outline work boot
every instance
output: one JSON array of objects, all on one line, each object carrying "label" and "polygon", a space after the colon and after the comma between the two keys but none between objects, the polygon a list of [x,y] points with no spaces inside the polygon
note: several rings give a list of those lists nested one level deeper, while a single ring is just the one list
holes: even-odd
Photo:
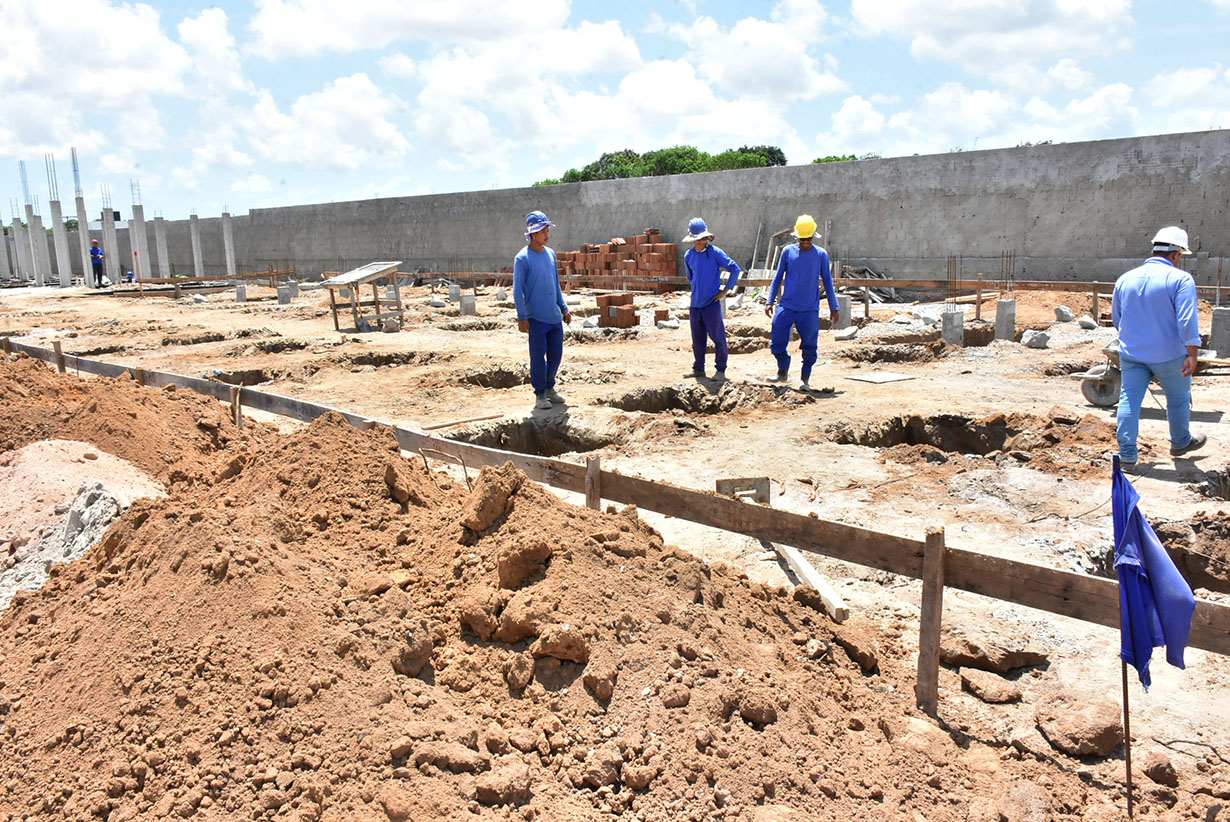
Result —
[{"label": "work boot", "polygon": [[702,379],[705,377],[705,373],[703,369],[693,369],[684,373],[683,377],[687,378]]},{"label": "work boot", "polygon": [[551,389],[544,393],[544,396],[548,399],[550,403],[558,404],[562,404],[566,402],[564,397],[555,390]]},{"label": "work boot", "polygon": [[1171,448],[1170,453],[1171,457],[1178,457],[1190,452],[1198,450],[1206,443],[1207,439],[1206,434],[1193,434],[1187,444],[1178,448]]},{"label": "work boot", "polygon": [[534,407],[538,410],[549,410],[553,407],[551,402],[545,394],[538,396]]},{"label": "work boot", "polygon": [[727,379],[725,370],[717,370],[714,375],[713,379],[716,381],[724,381]]},{"label": "work boot", "polygon": [[770,382],[786,382],[788,375],[787,371],[779,370],[775,376],[768,377],[767,380]]},{"label": "work boot", "polygon": [[811,390],[809,383],[809,381],[805,379],[800,382],[799,387],[799,391],[810,392]]}]

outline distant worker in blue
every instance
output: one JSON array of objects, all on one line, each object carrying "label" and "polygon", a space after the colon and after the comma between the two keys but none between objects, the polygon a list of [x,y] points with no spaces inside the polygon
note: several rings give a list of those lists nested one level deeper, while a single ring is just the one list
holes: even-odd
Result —
[{"label": "distant worker in blue", "polygon": [[572,316],[568,308],[559,283],[556,255],[547,245],[549,230],[553,225],[542,211],[532,211],[527,215],[525,237],[528,245],[515,256],[513,270],[513,292],[519,331],[528,334],[531,384],[536,398],[535,409],[548,410],[555,403],[565,403],[564,397],[555,390],[557,372],[562,358],[564,323],[571,324]]},{"label": "distant worker in blue", "polygon": [[778,370],[776,376],[768,379],[774,382],[786,382],[791,359],[787,351],[793,329],[798,329],[802,359],[800,390],[810,391],[809,381],[812,369],[817,359],[821,284],[829,306],[831,323],[835,326],[838,319],[838,304],[831,277],[829,258],[825,250],[814,244],[817,225],[812,216],[804,214],[798,217],[794,231],[797,242],[784,249],[771,284],[765,311],[772,319],[770,350],[777,360]]},{"label": "distant worker in blue", "polygon": [[[715,380],[725,380],[729,353],[723,317],[721,300],[734,291],[741,272],[740,267],[720,248],[710,243],[715,236],[708,231],[705,221],[698,217],[689,222],[689,234],[680,242],[694,244],[685,254],[686,275],[691,285],[691,297],[689,313],[693,353],[693,367],[689,376],[705,378],[704,363],[709,338],[713,341],[715,348]],[[730,272],[723,287],[721,274],[723,270]]]},{"label": "distant worker in blue", "polygon": [[95,288],[103,288],[104,254],[99,245],[99,241],[95,239],[91,241],[90,255],[93,273],[93,282]]},{"label": "distant worker in blue", "polygon": [[1160,229],[1153,239],[1153,254],[1141,265],[1121,275],[1115,283],[1112,300],[1112,318],[1119,335],[1119,355],[1122,378],[1117,414],[1117,437],[1121,464],[1126,469],[1134,468],[1138,459],[1137,439],[1141,406],[1151,378],[1157,378],[1166,396],[1172,458],[1200,449],[1206,443],[1206,435],[1190,433],[1191,376],[1195,373],[1200,336],[1198,322],[1196,289],[1192,276],[1181,268],[1181,257],[1191,254],[1187,232],[1176,226]]}]

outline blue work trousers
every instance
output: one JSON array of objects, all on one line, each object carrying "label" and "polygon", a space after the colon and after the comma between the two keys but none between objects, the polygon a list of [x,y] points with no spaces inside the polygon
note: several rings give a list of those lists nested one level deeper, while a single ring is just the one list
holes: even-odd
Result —
[{"label": "blue work trousers", "polygon": [[534,393],[539,396],[555,388],[556,376],[562,357],[563,343],[563,322],[549,323],[530,318],[528,322],[529,328],[530,379]]},{"label": "blue work trousers", "polygon": [[772,326],[770,350],[777,360],[778,370],[783,373],[789,370],[791,358],[787,352],[792,330],[797,328],[801,343],[802,366],[801,377],[804,381],[808,380],[817,358],[819,327],[820,323],[818,310],[804,311],[797,311],[778,306],[772,321]]},{"label": "blue work trousers", "polygon": [[1187,446],[1191,438],[1189,427],[1190,416],[1191,378],[1180,375],[1184,357],[1158,363],[1139,363],[1120,355],[1120,367],[1122,375],[1121,392],[1117,412],[1117,435],[1120,459],[1126,462],[1135,462],[1138,458],[1137,441],[1141,407],[1151,379],[1156,378],[1163,389],[1166,399],[1171,448]]},{"label": "blue work trousers", "polygon": [[716,300],[703,307],[690,307],[689,314],[694,359],[693,368],[697,371],[703,371],[708,340],[712,338],[715,348],[715,366],[717,371],[726,371],[728,359],[728,347],[720,301]]}]

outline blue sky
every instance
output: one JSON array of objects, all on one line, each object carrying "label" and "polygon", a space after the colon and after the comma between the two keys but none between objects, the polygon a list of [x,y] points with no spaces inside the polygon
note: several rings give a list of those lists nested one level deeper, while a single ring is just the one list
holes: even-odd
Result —
[{"label": "blue sky", "polygon": [[17,161],[25,160],[32,190],[48,215],[44,154],[56,158],[61,200],[73,196],[70,146],[78,147],[88,212],[100,212],[99,185],[109,185],[113,204],[128,218],[131,180],[138,180],[147,214],[179,219],[269,206],[521,186],[581,166],[607,151],[691,144],[712,152],[747,144],[780,145],[793,165],[827,154],[909,155],[1230,127],[1230,0],[1131,3],[1126,0],[783,0],[779,2],[583,2],[485,3],[468,0],[260,0],[254,3],[117,3],[104,0],[0,0],[0,208],[7,223],[12,199],[23,199]]}]

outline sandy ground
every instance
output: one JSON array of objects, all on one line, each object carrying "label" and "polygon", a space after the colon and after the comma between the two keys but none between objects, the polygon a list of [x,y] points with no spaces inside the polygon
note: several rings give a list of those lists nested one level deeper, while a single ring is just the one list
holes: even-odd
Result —
[{"label": "sandy ground", "polygon": [[[723,477],[770,476],[773,506],[918,538],[929,525],[943,525],[949,545],[1089,572],[1104,570],[1111,539],[1109,454],[1113,453],[1113,410],[1088,406],[1068,373],[1097,364],[1114,331],[1055,322],[1053,307],[1064,301],[1079,315],[1092,309],[1086,294],[1018,294],[1017,327],[1049,330],[1050,348],[1036,351],[1008,341],[955,350],[936,345],[936,327],[889,322],[911,306],[877,307],[855,340],[837,343],[824,331],[811,387],[832,391],[799,392],[797,342],[789,388],[772,388],[763,380],[776,369],[767,347],[768,319],[752,298],[726,318],[733,351],[726,384],[683,378],[692,361],[686,316],[679,329],[568,336],[558,385],[568,404],[550,411],[532,411],[523,337],[516,332],[512,304],[490,288],[478,291],[479,317],[459,317],[456,307],[430,308],[428,288],[403,288],[407,323],[399,334],[334,331],[323,292],[307,290],[290,306],[277,305],[270,290],[249,287],[246,305],[220,293],[200,302],[91,296],[79,290],[13,289],[0,292],[0,333],[40,346],[60,339],[66,351],[130,365],[244,382],[412,428],[494,413],[501,419],[445,428],[438,433],[492,446],[534,450],[577,460],[600,455],[604,468],[704,489]],[[1225,519],[1230,436],[1222,410],[1230,403],[1230,379],[1202,374],[1193,387],[1193,429],[1208,434],[1210,445],[1190,458],[1170,459],[1161,393],[1147,399],[1141,430],[1143,476],[1134,479],[1147,514],[1159,520]],[[1230,660],[1189,649],[1186,672],[1155,663],[1153,691],[1134,690],[1134,736],[1141,741],[1199,740],[1230,754],[1223,718],[1230,714]],[[1052,655],[1046,677],[1118,694],[1117,633],[951,590],[945,598],[946,620],[995,623],[1039,641]],[[842,591],[855,613],[898,636],[908,652],[916,640],[918,586],[909,580],[816,557],[812,561]],[[1057,413],[1079,422],[1086,436],[1051,447],[979,449],[911,442],[896,432],[905,417],[942,434],[1013,414],[1040,431]],[[782,584],[790,578],[769,548],[749,539],[645,513],[643,517],[667,539],[706,559],[738,563],[755,581]],[[948,671],[941,683],[941,714],[960,716],[970,699]],[[979,324],[967,305],[967,336],[987,340],[996,302],[986,301]],[[573,330],[597,310],[593,295],[577,294]],[[851,378],[888,371],[908,378],[877,385]],[[638,298],[639,305],[678,308],[678,295]],[[1202,755],[1194,746],[1181,747],[1174,756]],[[1225,593],[1197,592],[1226,602]],[[1220,479],[1223,496],[1209,495]]]}]

